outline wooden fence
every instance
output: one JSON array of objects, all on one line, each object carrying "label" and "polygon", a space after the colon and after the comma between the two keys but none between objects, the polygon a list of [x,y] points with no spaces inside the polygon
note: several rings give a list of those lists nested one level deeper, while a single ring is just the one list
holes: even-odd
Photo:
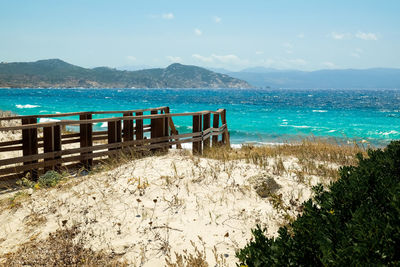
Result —
[{"label": "wooden fence", "polygon": [[[12,178],[20,178],[30,171],[32,179],[36,179],[39,175],[53,169],[58,170],[62,167],[77,165],[89,170],[93,164],[93,160],[112,156],[125,151],[134,152],[165,150],[175,145],[180,149],[182,143],[192,143],[193,154],[202,154],[203,149],[222,144],[229,145],[229,136],[226,119],[226,109],[221,109],[214,111],[206,111],[187,113],[170,113],[168,106],[148,109],[120,111],[83,112],[25,116],[3,117],[0,121],[9,120],[21,120],[21,125],[6,127],[0,127],[0,131],[11,131],[22,132],[22,138],[18,140],[0,142],[0,154],[5,153],[6,157],[0,157],[0,181]],[[179,134],[174,126],[173,117],[181,117],[191,115],[193,123],[193,129],[192,133]],[[80,119],[42,122],[38,123],[38,118],[56,118],[59,117],[76,117]],[[107,131],[93,131],[93,124],[107,122]],[[122,116],[107,118],[93,119],[92,116],[100,114],[122,114]],[[79,126],[79,132],[68,132],[64,130],[68,126]],[[144,124],[145,120],[151,124]]]}]

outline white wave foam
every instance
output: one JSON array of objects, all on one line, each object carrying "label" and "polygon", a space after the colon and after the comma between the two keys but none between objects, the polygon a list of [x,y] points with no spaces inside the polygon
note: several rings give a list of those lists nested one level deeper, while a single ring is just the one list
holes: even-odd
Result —
[{"label": "white wave foam", "polygon": [[335,132],[337,131],[335,130],[329,130],[328,132],[330,133]]},{"label": "white wave foam", "polygon": [[311,126],[303,125],[298,126],[294,125],[291,127],[298,128],[311,128]]},{"label": "white wave foam", "polygon": [[50,122],[54,122],[59,121],[61,120],[49,118],[40,118],[39,121],[39,123]]},{"label": "white wave foam", "polygon": [[41,106],[38,105],[33,105],[29,104],[23,105],[18,104],[15,106],[19,109],[32,108],[36,108]]},{"label": "white wave foam", "polygon": [[392,131],[384,132],[379,132],[380,135],[386,136],[395,134],[399,134],[399,132],[394,130],[390,130]]},{"label": "white wave foam", "polygon": [[108,126],[108,122],[104,122],[99,126],[102,128],[107,128]]},{"label": "white wave foam", "polygon": [[312,112],[317,113],[324,113],[329,111],[326,110],[312,110]]}]

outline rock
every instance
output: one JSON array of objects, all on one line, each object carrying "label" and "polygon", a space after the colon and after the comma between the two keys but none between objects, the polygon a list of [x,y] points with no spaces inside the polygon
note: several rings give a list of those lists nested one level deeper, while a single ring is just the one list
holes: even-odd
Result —
[{"label": "rock", "polygon": [[281,187],[273,178],[264,173],[257,175],[250,178],[249,181],[253,186],[253,187],[258,195],[263,198],[269,197],[277,192]]}]

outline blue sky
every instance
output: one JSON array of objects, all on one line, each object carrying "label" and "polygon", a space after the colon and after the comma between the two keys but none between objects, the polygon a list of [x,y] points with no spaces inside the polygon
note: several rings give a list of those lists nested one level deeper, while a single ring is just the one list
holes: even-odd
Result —
[{"label": "blue sky", "polygon": [[67,1],[41,0],[0,0],[0,61],[34,61],[39,59],[58,58],[74,64],[86,67],[103,66],[117,67],[126,66],[157,66],[164,67],[173,62],[234,70],[257,66],[282,69],[316,70],[316,69],[343,68],[400,67],[400,0],[328,1],[273,0],[247,1],[207,1],[175,1],[71,0]]}]

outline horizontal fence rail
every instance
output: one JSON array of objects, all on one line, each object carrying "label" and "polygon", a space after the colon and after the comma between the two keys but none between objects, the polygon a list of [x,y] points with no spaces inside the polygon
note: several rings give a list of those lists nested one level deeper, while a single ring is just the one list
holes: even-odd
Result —
[{"label": "horizontal fence rail", "polygon": [[[15,134],[21,133],[21,139],[8,141],[0,142],[0,182],[12,178],[20,178],[29,173],[31,178],[34,179],[49,170],[58,170],[75,166],[89,170],[93,165],[93,160],[112,157],[121,153],[135,153],[164,151],[173,146],[180,149],[183,143],[192,143],[192,153],[201,155],[204,149],[220,145],[229,145],[229,134],[226,119],[226,110],[192,112],[188,113],[170,113],[169,107],[158,107],[158,108],[116,111],[78,112],[72,113],[3,117],[0,121],[7,121],[18,120],[22,124],[5,127],[0,127],[0,131],[11,131]],[[192,132],[180,134],[176,129],[172,118],[185,116],[192,117]],[[52,118],[73,117],[78,116],[77,120],[64,120],[37,123],[39,118]],[[93,131],[93,124],[107,122],[107,131]],[[123,115],[107,118],[93,119],[93,115],[103,115],[106,114],[121,114]],[[66,130],[68,126],[77,126],[77,132],[70,132]],[[144,124],[144,120],[149,120],[151,124]]]}]

